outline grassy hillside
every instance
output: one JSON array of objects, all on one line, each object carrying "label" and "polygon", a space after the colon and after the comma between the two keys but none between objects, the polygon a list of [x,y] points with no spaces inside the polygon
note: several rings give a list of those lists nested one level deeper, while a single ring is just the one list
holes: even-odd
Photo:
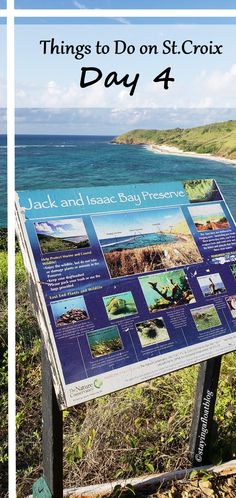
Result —
[{"label": "grassy hillside", "polygon": [[41,249],[43,253],[54,252],[70,250],[87,247],[89,247],[89,241],[87,240],[75,243],[75,242],[61,238],[53,237],[48,235],[42,234],[38,234],[38,237]]},{"label": "grassy hillside", "polygon": [[167,145],[176,147],[185,152],[194,152],[202,154],[210,154],[230,159],[236,159],[236,121],[228,121],[226,122],[216,123],[193,128],[185,129],[178,128],[167,130],[147,130],[141,129],[128,132],[114,139],[114,142],[120,144],[137,144],[160,145]]}]

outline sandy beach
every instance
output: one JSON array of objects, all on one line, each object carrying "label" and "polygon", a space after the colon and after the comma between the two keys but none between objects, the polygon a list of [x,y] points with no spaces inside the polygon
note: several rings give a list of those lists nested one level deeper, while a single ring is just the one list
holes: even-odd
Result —
[{"label": "sandy beach", "polygon": [[201,154],[193,152],[187,152],[173,146],[163,145],[145,145],[144,147],[148,150],[158,154],[172,155],[197,158],[201,158],[209,160],[217,161],[223,163],[234,165],[236,165],[236,159],[233,160],[218,156],[214,156],[210,154]]}]

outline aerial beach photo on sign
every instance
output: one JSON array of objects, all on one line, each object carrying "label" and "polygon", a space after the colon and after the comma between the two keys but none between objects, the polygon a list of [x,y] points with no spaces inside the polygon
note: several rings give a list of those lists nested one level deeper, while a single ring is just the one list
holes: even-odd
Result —
[{"label": "aerial beach photo on sign", "polygon": [[211,179],[197,179],[195,180],[188,180],[183,182],[184,188],[191,203],[204,202],[210,202],[220,200],[222,200],[222,197],[217,187],[215,180]]},{"label": "aerial beach photo on sign", "polygon": [[134,274],[155,271],[170,267],[196,263],[201,261],[201,256],[182,212],[180,208],[164,208],[141,211],[142,210],[133,211],[132,218],[129,213],[124,213],[93,216],[92,219],[108,268],[112,278]]},{"label": "aerial beach photo on sign", "polygon": [[47,220],[34,223],[35,228],[42,253],[60,252],[89,247],[90,245],[86,230],[82,218],[73,218],[75,219]]}]

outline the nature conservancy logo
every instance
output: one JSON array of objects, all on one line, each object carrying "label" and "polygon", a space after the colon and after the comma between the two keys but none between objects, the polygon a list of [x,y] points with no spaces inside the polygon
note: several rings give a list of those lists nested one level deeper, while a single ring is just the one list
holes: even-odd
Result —
[{"label": "the nature conservancy logo", "polygon": [[204,450],[206,445],[206,441],[208,433],[208,421],[212,398],[214,397],[214,393],[212,391],[208,390],[207,389],[207,393],[203,401],[202,408],[203,406],[203,414],[200,420],[201,420],[201,430],[199,438],[199,442],[197,450],[197,452],[195,455],[195,460],[199,463],[201,463],[203,459]]},{"label": "the nature conservancy logo", "polygon": [[103,383],[102,379],[97,378],[96,380],[95,378],[94,384],[95,388],[99,389],[102,388],[103,384]]},{"label": "the nature conservancy logo", "polygon": [[71,398],[75,398],[80,396],[83,395],[83,396],[94,391],[94,387],[97,389],[101,389],[103,385],[103,381],[101,379],[97,378],[98,379],[95,379],[93,383],[91,382],[88,384],[84,384],[86,385],[72,387],[69,392],[69,394]]}]

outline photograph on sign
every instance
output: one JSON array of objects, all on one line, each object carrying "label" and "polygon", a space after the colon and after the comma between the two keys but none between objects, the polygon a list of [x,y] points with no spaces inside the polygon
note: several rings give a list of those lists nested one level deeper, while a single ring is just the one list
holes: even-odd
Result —
[{"label": "photograph on sign", "polygon": [[236,346],[236,233],[235,224],[215,181],[207,179],[181,182],[126,185],[118,186],[53,190],[19,191],[16,199],[18,233],[27,267],[32,266],[31,274],[40,299],[36,297],[43,333],[47,339],[56,388],[61,407],[71,406],[233,350]]},{"label": "photograph on sign", "polygon": [[88,238],[82,219],[78,218],[79,219],[66,220],[56,220],[44,221],[35,223],[35,228],[37,235],[40,247],[42,253],[61,252],[68,250],[74,249],[78,249],[82,247],[89,247],[89,242]]},{"label": "photograph on sign", "polygon": [[[111,277],[112,278],[129,275],[135,273],[144,273],[159,269],[159,270],[175,266],[181,266],[185,264],[201,261],[201,257],[182,212],[179,208],[171,208],[169,209],[164,209],[145,211],[135,211],[131,217],[129,212],[125,213],[92,217],[95,228]],[[137,197],[138,202],[142,201]],[[143,196],[145,200],[145,192]]]},{"label": "photograph on sign", "polygon": [[211,297],[212,295],[221,294],[226,292],[226,289],[223,283],[219,273],[214,273],[216,274],[206,275],[208,276],[199,277],[198,280],[199,284],[204,296],[207,297]]}]

